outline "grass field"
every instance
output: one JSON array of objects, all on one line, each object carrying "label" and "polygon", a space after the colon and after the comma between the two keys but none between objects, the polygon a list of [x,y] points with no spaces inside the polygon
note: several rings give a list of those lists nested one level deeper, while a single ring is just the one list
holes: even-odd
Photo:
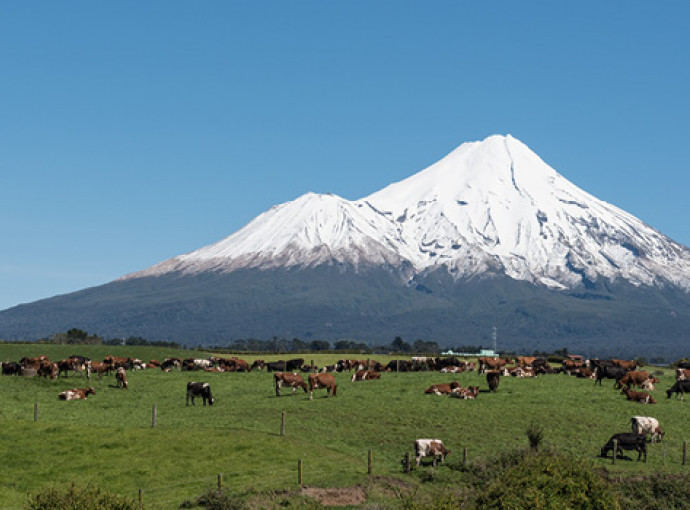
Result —
[{"label": "grass field", "polygon": [[[607,380],[601,388],[590,381],[558,374],[529,379],[502,378],[497,394],[489,394],[484,376],[475,373],[443,374],[432,372],[384,373],[379,381],[350,382],[350,373],[337,374],[338,396],[328,400],[320,389],[311,403],[304,393],[276,398],[271,373],[214,373],[149,370],[128,372],[130,390],[118,390],[113,376],[88,381],[79,376],[49,380],[8,376],[0,377],[0,443],[5,451],[0,479],[0,500],[3,508],[22,508],[27,494],[51,483],[94,483],[103,488],[136,499],[140,489],[147,508],[173,508],[217,483],[217,474],[223,474],[223,485],[241,490],[278,490],[297,486],[297,459],[303,460],[303,484],[320,487],[345,486],[366,480],[368,450],[372,450],[374,475],[403,477],[400,460],[416,438],[440,438],[452,452],[448,462],[459,462],[464,446],[471,461],[527,445],[526,430],[532,422],[543,426],[545,443],[595,464],[625,473],[687,472],[690,466],[681,466],[682,442],[690,439],[690,403],[667,399],[665,392],[674,379],[672,371],[666,368],[654,393],[658,405],[630,404]],[[629,431],[632,415],[648,415],[658,418],[667,436],[661,445],[650,445],[647,464],[622,460],[612,467],[610,459],[598,459],[599,449],[613,433]],[[79,353],[100,360],[107,354],[163,359],[166,355],[186,356],[179,351],[153,348],[92,346],[0,345],[0,360],[9,361],[42,353],[56,359]],[[482,391],[477,400],[464,401],[422,393],[430,384],[457,380],[464,386],[479,385]],[[185,406],[185,386],[188,381],[209,381],[217,404],[213,406]],[[93,386],[97,392],[86,401],[60,402],[56,394],[66,388]],[[299,355],[320,365],[334,362],[339,355]],[[286,436],[280,437],[281,413],[286,412]],[[152,428],[152,408],[156,406],[157,426]],[[38,405],[38,421],[34,421],[34,404]],[[382,363],[391,358],[376,356]],[[256,357],[244,356],[250,362]]]}]

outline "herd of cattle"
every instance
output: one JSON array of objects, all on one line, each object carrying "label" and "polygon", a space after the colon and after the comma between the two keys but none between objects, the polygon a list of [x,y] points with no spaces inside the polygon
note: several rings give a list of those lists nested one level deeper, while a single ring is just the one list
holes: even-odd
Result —
[{"label": "herd of cattle", "polygon": [[[249,372],[253,370],[272,371],[276,396],[281,396],[282,387],[292,388],[292,395],[300,388],[312,399],[314,390],[325,388],[328,396],[337,396],[337,385],[333,372],[352,372],[351,382],[377,380],[385,372],[436,371],[440,373],[455,373],[475,371],[486,376],[487,384],[491,392],[497,391],[501,377],[536,377],[540,375],[561,373],[594,380],[600,386],[605,378],[614,380],[614,388],[621,391],[629,401],[652,405],[657,402],[651,394],[659,380],[649,372],[642,369],[638,361],[617,359],[580,361],[564,359],[561,367],[553,368],[545,358],[519,356],[514,358],[479,357],[476,363],[464,361],[454,357],[416,357],[394,360],[384,365],[374,360],[341,359],[335,364],[319,368],[312,363],[307,365],[302,358],[269,362],[257,360],[251,364],[239,358],[167,358],[162,362],[155,360],[144,362],[138,358],[109,356],[99,361],[75,355],[56,362],[50,361],[47,356],[23,358],[18,362],[2,362],[2,375],[35,375],[53,379],[63,376],[85,374],[89,380],[94,372],[99,378],[114,372],[118,388],[128,389],[127,371],[156,368],[168,373],[174,369],[184,371],[229,372]],[[632,432],[614,434],[601,449],[600,456],[605,457],[610,451],[635,450],[646,462],[646,445],[648,441],[660,441],[664,435],[656,418],[644,416],[632,416],[631,421]],[[424,390],[425,394],[443,395],[463,399],[476,399],[480,392],[478,386],[462,387],[458,381],[435,383]],[[422,458],[431,456],[434,464],[450,453],[439,439],[419,439],[415,441],[416,463],[420,464]],[[674,394],[682,400],[685,393],[690,393],[690,366],[679,366],[676,370],[676,382],[666,391],[668,399]],[[214,400],[209,383],[190,381],[187,385],[186,404],[198,397],[202,398],[204,404],[214,405]],[[93,387],[68,389],[59,393],[58,398],[64,400],[84,399],[96,393]],[[308,373],[306,382],[299,372]]]}]

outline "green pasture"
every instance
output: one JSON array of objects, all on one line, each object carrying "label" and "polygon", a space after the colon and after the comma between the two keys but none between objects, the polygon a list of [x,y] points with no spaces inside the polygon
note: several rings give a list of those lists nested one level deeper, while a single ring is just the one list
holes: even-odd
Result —
[{"label": "green pasture", "polygon": [[[666,398],[665,390],[673,383],[673,372],[666,368],[654,393],[658,405],[630,404],[607,380],[601,388],[592,381],[558,374],[529,379],[502,378],[497,394],[488,393],[485,377],[476,373],[444,374],[432,372],[384,373],[379,381],[350,382],[350,373],[337,374],[338,396],[328,400],[320,389],[311,403],[303,392],[276,397],[271,373],[216,373],[149,370],[128,372],[130,390],[118,390],[113,376],[88,380],[80,376],[52,380],[8,376],[0,377],[0,440],[4,453],[0,475],[0,507],[21,508],[27,494],[51,483],[94,483],[106,490],[136,498],[141,489],[146,508],[172,508],[217,484],[217,475],[222,473],[224,486],[244,490],[280,490],[297,486],[297,460],[303,460],[303,484],[323,487],[352,485],[366,479],[368,450],[372,450],[374,475],[404,477],[400,462],[405,452],[411,452],[415,438],[440,438],[452,452],[448,463],[459,463],[466,447],[469,461],[528,445],[525,430],[534,422],[544,428],[544,443],[601,466],[627,473],[678,472],[690,470],[681,465],[682,442],[690,439],[690,402]],[[598,459],[599,449],[613,433],[630,431],[629,419],[634,415],[656,416],[667,434],[662,445],[650,445],[647,464],[622,459],[613,467],[610,459]],[[169,355],[186,356],[179,351],[145,347],[13,345],[0,345],[0,360],[9,361],[44,353],[54,359],[80,353],[98,360],[107,354],[162,359]],[[458,380],[463,386],[478,385],[482,391],[477,400],[466,401],[422,393],[430,384]],[[185,388],[188,381],[210,382],[216,406],[185,406]],[[60,390],[91,385],[97,392],[86,401],[63,402],[56,399]],[[336,361],[339,355],[298,355],[321,366]],[[283,410],[286,417],[286,436],[279,435]],[[151,427],[154,404],[157,412],[157,427]],[[268,360],[294,356],[260,356]],[[34,422],[34,405],[38,407],[38,420]],[[387,362],[390,357],[377,356],[378,361]],[[250,362],[258,356],[241,356]]]}]

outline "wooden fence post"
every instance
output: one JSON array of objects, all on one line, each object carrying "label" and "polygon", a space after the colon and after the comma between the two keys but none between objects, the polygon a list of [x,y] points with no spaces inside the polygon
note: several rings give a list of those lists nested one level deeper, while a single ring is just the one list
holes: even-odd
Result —
[{"label": "wooden fence post", "polygon": [[287,411],[283,410],[281,416],[281,425],[280,434],[281,436],[285,436],[286,415],[286,412]]},{"label": "wooden fence post", "polygon": [[370,448],[368,451],[368,474],[370,477],[373,473],[373,456],[372,451]]},{"label": "wooden fence post", "polygon": [[141,489],[139,489],[138,496],[138,506],[139,510],[142,510],[143,508],[143,490]]},{"label": "wooden fence post", "polygon": [[156,404],[154,404],[152,410],[152,428],[155,428],[157,424],[157,408]]},{"label": "wooden fence post", "polygon": [[466,447],[463,448],[462,460],[462,464],[465,465],[467,461],[467,452],[468,448]]},{"label": "wooden fence post", "polygon": [[687,441],[684,441],[683,444],[682,464],[684,466],[686,465],[687,455]]},{"label": "wooden fence post", "polygon": [[613,444],[613,454],[612,463],[615,464],[616,462],[617,453],[618,447],[618,440],[614,439]]},{"label": "wooden fence post", "polygon": [[222,474],[218,474],[217,477],[217,484],[219,492],[221,489],[222,491]]},{"label": "wooden fence post", "polygon": [[39,402],[35,401],[34,410],[34,421],[37,422],[38,420],[38,403]]},{"label": "wooden fence post", "polygon": [[405,470],[407,474],[410,474],[411,470],[411,461],[409,452],[406,452],[405,455]]},{"label": "wooden fence post", "polygon": [[298,484],[300,488],[303,486],[303,466],[302,459],[298,459]]}]

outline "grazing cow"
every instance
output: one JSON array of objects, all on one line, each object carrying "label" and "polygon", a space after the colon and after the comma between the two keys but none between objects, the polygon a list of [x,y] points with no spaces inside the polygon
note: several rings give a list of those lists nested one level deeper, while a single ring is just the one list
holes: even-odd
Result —
[{"label": "grazing cow", "polygon": [[617,433],[619,434],[614,434],[602,448],[600,453],[601,457],[606,457],[608,452],[614,449],[614,441],[617,441],[617,454],[621,455],[623,450],[634,450],[638,452],[638,462],[643,454],[644,456],[644,462],[646,462],[647,453],[646,446],[646,437],[644,434],[630,433]]},{"label": "grazing cow", "polygon": [[[610,365],[603,364],[596,367],[595,372],[596,377],[595,384],[603,385],[601,381],[605,378],[610,379],[615,379],[616,381],[621,378],[627,373],[626,369],[618,366]],[[614,387],[618,387],[615,385],[618,383],[614,383]]]},{"label": "grazing cow", "polygon": [[446,395],[450,395],[452,391],[456,388],[460,387],[459,381],[452,381],[451,383],[447,383],[435,384],[427,388],[424,392],[425,394]]},{"label": "grazing cow", "polygon": [[51,380],[55,379],[59,373],[58,364],[53,362],[47,361],[41,361],[37,369],[37,375],[44,377],[50,377]]},{"label": "grazing cow", "polygon": [[450,450],[446,449],[441,440],[435,439],[417,439],[414,444],[415,446],[416,466],[420,466],[422,458],[430,456],[433,458],[432,463],[434,467],[437,465],[437,461],[440,457],[442,465],[444,463],[445,457],[451,453]]},{"label": "grazing cow", "polygon": [[392,372],[408,372],[412,370],[412,365],[411,361],[407,360],[392,360],[386,365],[385,370]]},{"label": "grazing cow", "polygon": [[490,391],[495,392],[499,386],[500,378],[501,373],[497,370],[487,372],[486,377],[487,381]]},{"label": "grazing cow", "polygon": [[474,399],[478,396],[479,392],[479,386],[470,386],[469,388],[459,387],[453,389],[450,395],[451,397],[465,399]]},{"label": "grazing cow", "polygon": [[275,388],[276,396],[280,397],[280,391],[283,385],[292,387],[292,395],[296,393],[297,388],[302,388],[306,394],[307,392],[307,385],[301,375],[296,373],[282,372],[277,372],[274,374]]},{"label": "grazing cow", "polygon": [[684,393],[690,393],[690,380],[680,380],[675,382],[671,388],[667,390],[667,397],[670,398],[672,393],[676,393],[675,394],[677,400],[679,393],[681,396],[681,401],[684,401]]},{"label": "grazing cow", "polygon": [[615,365],[625,369],[629,371],[634,370],[643,365],[637,361],[616,359],[612,358],[610,361]]},{"label": "grazing cow", "polygon": [[478,372],[483,374],[491,370],[499,370],[503,368],[510,360],[501,358],[493,357],[479,357],[478,360],[479,364],[479,368]]},{"label": "grazing cow", "polygon": [[634,416],[631,419],[632,432],[638,434],[651,435],[650,440],[653,442],[660,442],[665,434],[660,428],[658,420],[652,417]]},{"label": "grazing cow", "polygon": [[[73,371],[73,376],[77,374],[77,372],[81,373],[87,369],[87,362],[90,366],[90,361],[83,357],[79,356],[75,356],[61,360],[57,362],[58,370],[58,375],[64,373],[64,376],[67,377],[70,370]],[[88,370],[87,373],[88,376]]]},{"label": "grazing cow", "polygon": [[22,370],[22,366],[16,362],[2,362],[2,375],[20,375]]},{"label": "grazing cow", "polygon": [[125,368],[121,367],[119,368],[118,368],[115,375],[118,387],[118,388],[123,389],[128,389],[128,383],[126,375],[126,371]]},{"label": "grazing cow", "polygon": [[337,387],[335,377],[333,374],[327,373],[308,374],[309,390],[309,400],[313,400],[313,392],[315,389],[326,388],[327,392],[327,397],[336,396],[337,392]]},{"label": "grazing cow", "polygon": [[637,387],[641,387],[645,384],[650,384],[646,381],[650,381],[652,383],[657,383],[660,381],[655,377],[646,371],[629,371],[620,378],[616,380],[616,384],[618,388],[624,386],[630,388],[637,386]]},{"label": "grazing cow", "polygon": [[195,397],[201,397],[203,401],[203,405],[205,406],[208,400],[208,405],[213,405],[215,400],[212,396],[210,387],[209,383],[199,382],[188,382],[187,384],[186,405],[188,406],[191,397],[192,405],[195,405],[194,402]]},{"label": "grazing cow", "polygon": [[89,394],[95,395],[95,390],[91,387],[89,388],[78,388],[62,391],[64,392],[59,393],[58,398],[62,400],[66,400],[68,401],[82,399],[86,399]]},{"label": "grazing cow", "polygon": [[102,378],[103,374],[107,374],[110,370],[110,366],[104,362],[92,361],[91,364],[91,371],[97,373],[100,380]]},{"label": "grazing cow", "polygon": [[565,369],[566,373],[568,373],[573,370],[586,367],[586,362],[584,361],[572,360],[568,359],[564,359],[562,363],[564,371]]},{"label": "grazing cow", "polygon": [[352,382],[357,381],[367,380],[380,379],[381,376],[380,373],[370,370],[359,370],[354,373],[351,379]]},{"label": "grazing cow", "polygon": [[690,369],[677,368],[676,371],[676,379],[677,381],[682,380],[690,380]]},{"label": "grazing cow", "polygon": [[636,391],[626,387],[622,389],[621,394],[625,394],[628,400],[631,401],[646,404],[656,404],[657,402],[650,394],[643,392]]},{"label": "grazing cow", "polygon": [[532,365],[537,359],[537,357],[517,356],[515,360],[516,365],[520,367],[532,367]]},{"label": "grazing cow", "polygon": [[259,369],[257,370],[262,370],[265,368],[265,364],[264,360],[256,359],[252,364],[250,368],[250,370]]},{"label": "grazing cow", "polygon": [[176,357],[172,357],[174,358],[166,358],[160,366],[161,370],[165,371],[169,371],[173,368],[180,368],[181,366],[181,359]]}]

